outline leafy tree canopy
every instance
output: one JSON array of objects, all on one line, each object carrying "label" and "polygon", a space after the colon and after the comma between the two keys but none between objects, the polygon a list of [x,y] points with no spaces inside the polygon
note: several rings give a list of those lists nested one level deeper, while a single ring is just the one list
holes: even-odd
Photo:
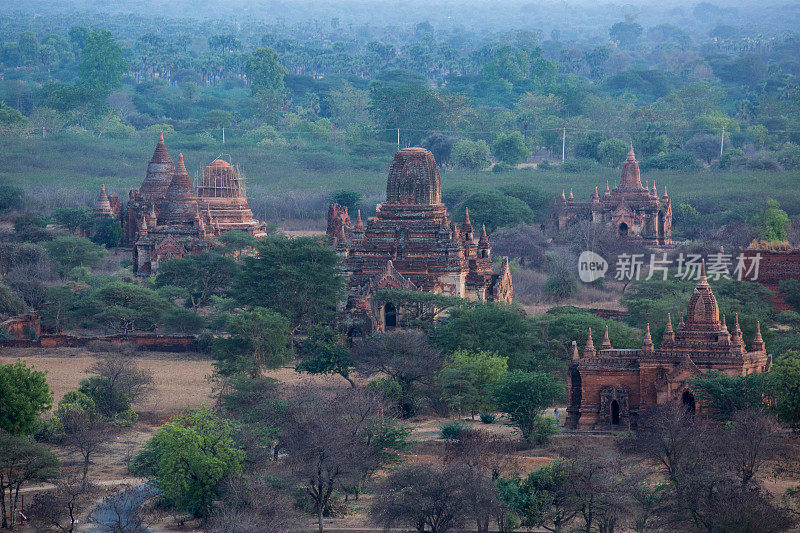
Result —
[{"label": "leafy tree canopy", "polygon": [[40,414],[52,406],[53,396],[46,379],[46,373],[27,366],[21,360],[14,363],[0,365],[0,422],[0,429],[14,435],[27,433],[32,430]]}]

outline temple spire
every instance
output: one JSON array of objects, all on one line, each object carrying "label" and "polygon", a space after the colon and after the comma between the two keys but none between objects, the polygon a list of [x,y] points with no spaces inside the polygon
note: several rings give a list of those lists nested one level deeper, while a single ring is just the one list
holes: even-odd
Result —
[{"label": "temple spire", "polygon": [[569,195],[569,200],[574,200],[573,190],[571,187]]},{"label": "temple spire", "polygon": [[601,349],[612,349],[612,345],[611,345],[609,337],[608,326],[606,325],[605,327],[604,338],[602,342]]},{"label": "temple spire", "polygon": [[756,332],[751,345],[751,351],[756,352],[760,352],[764,350],[764,342],[761,333],[760,326],[760,322],[757,322]]},{"label": "temple spire", "polygon": [[665,342],[674,342],[675,338],[674,332],[671,321],[671,315],[672,314],[668,313],[666,326],[662,338],[662,344]]},{"label": "temple spire", "polygon": [[642,349],[646,351],[653,351],[653,344],[650,329],[649,323],[647,323],[646,328],[645,335],[643,340]]},{"label": "temple spire", "polygon": [[594,357],[595,353],[595,348],[593,342],[592,336],[592,332],[591,328],[588,328],[588,337],[583,352],[583,357]]},{"label": "temple spire", "polygon": [[580,358],[577,346],[577,342],[573,340],[571,344],[571,357],[572,361],[578,361]]},{"label": "temple spire", "polygon": [[627,160],[630,161],[635,161],[635,155],[633,145],[631,140],[629,144],[629,150],[627,154]]},{"label": "temple spire", "polygon": [[488,244],[488,237],[486,231],[485,224],[483,224],[479,242],[482,243]]},{"label": "temple spire", "polygon": [[465,207],[465,213],[463,225],[470,225],[471,227],[471,220],[470,220],[468,207]]},{"label": "temple spire", "polygon": [[360,209],[357,212],[357,219],[355,224],[355,228],[358,229],[363,229],[364,226],[362,221]]}]

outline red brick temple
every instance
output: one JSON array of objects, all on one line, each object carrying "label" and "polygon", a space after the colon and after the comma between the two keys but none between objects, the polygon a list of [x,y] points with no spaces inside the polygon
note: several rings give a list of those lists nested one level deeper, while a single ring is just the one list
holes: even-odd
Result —
[{"label": "red brick temple", "polygon": [[397,152],[390,167],[387,185],[386,201],[377,206],[376,216],[363,223],[360,212],[353,224],[346,208],[332,203],[328,216],[328,233],[342,258],[348,279],[349,296],[347,306],[352,320],[348,330],[351,335],[363,335],[397,326],[399,310],[391,301],[379,305],[371,299],[375,291],[385,288],[416,290],[482,301],[512,301],[513,287],[507,257],[503,261],[499,273],[493,273],[491,246],[483,227],[477,240],[468,212],[461,224],[451,221],[446,207],[441,201],[441,185],[438,167],[431,152],[422,148],[406,148]]},{"label": "red brick temple", "polygon": [[[144,276],[156,272],[161,261],[207,250],[214,246],[214,238],[224,232],[233,230],[244,231],[257,237],[266,236],[266,224],[254,219],[246,197],[246,189],[239,170],[226,161],[216,158],[205,169],[196,189],[180,154],[176,165],[168,152],[162,132],[148,166],[145,178],[139,190],[131,189],[123,220],[123,242],[133,246],[134,273]],[[107,208],[102,191],[95,213],[99,216],[106,216]]]},{"label": "red brick temple", "polygon": [[670,199],[665,186],[663,195],[659,198],[655,183],[643,187],[632,144],[623,167],[619,186],[615,183],[611,190],[607,181],[602,198],[596,187],[588,202],[576,202],[571,189],[568,198],[562,190],[561,198],[554,201],[553,222],[557,230],[561,230],[578,221],[588,221],[613,227],[620,237],[635,240],[651,245],[671,245],[672,212]]},{"label": "red brick temple", "polygon": [[720,321],[717,301],[707,281],[704,263],[701,277],[690,299],[685,322],[682,315],[677,328],[673,330],[671,317],[667,314],[667,324],[660,347],[654,350],[648,323],[641,349],[613,349],[606,327],[604,340],[599,348],[594,347],[590,331],[585,347],[579,352],[576,341],[572,343],[572,359],[569,369],[569,402],[565,427],[576,429],[612,429],[616,427],[636,427],[639,414],[646,408],[673,402],[683,403],[688,409],[702,413],[708,409],[695,399],[688,385],[690,379],[712,370],[717,370],[731,376],[765,372],[771,367],[771,357],[766,353],[759,326],[749,351],[745,348],[737,315],[734,321],[733,332],[729,332],[724,316]]}]

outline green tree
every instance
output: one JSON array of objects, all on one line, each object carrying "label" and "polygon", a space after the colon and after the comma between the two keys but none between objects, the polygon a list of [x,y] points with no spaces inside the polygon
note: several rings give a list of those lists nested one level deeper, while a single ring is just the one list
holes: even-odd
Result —
[{"label": "green tree", "polygon": [[786,423],[795,427],[800,424],[800,350],[789,350],[775,359],[769,375],[769,384],[775,412]]},{"label": "green tree", "polygon": [[515,226],[519,224],[532,222],[535,216],[533,210],[522,200],[493,189],[473,193],[463,202],[459,211],[463,212],[464,208],[468,208],[473,226],[477,228],[484,224],[490,232],[500,227]]},{"label": "green tree", "polygon": [[597,145],[597,151],[600,161],[607,165],[614,166],[620,165],[624,162],[629,147],[625,141],[615,138],[604,140]]},{"label": "green tree", "polygon": [[482,170],[488,167],[490,163],[489,157],[490,153],[489,147],[484,140],[472,141],[465,139],[460,139],[454,145],[449,158],[456,167],[468,170]]},{"label": "green tree", "polygon": [[346,338],[328,326],[315,326],[309,333],[307,340],[303,342],[301,352],[301,361],[295,369],[300,372],[307,372],[313,374],[337,374],[344,378],[354,388],[355,384],[350,375],[354,365],[352,353],[348,347]]},{"label": "green tree", "polygon": [[27,308],[27,307],[23,299],[19,296],[10,288],[3,284],[0,284],[0,316],[23,314]]},{"label": "green tree", "polygon": [[768,395],[769,387],[768,374],[761,373],[742,376],[729,376],[721,372],[714,370],[690,379],[690,386],[696,397],[712,408],[715,417],[725,420],[729,420],[735,412],[750,408],[761,408],[764,404],[764,398]]},{"label": "green tree", "polygon": [[24,202],[24,191],[18,187],[7,184],[0,184],[0,211],[8,209],[20,209]]},{"label": "green tree", "polygon": [[123,234],[122,227],[119,220],[112,218],[102,218],[94,222],[94,231],[91,237],[91,241],[99,245],[102,245],[108,248],[115,247],[120,244]]},{"label": "green tree", "polygon": [[258,255],[243,258],[241,271],[235,280],[233,292],[235,297],[241,304],[269,308],[289,318],[292,337],[301,329],[316,323],[324,323],[333,316],[341,297],[344,284],[338,269],[338,257],[332,249],[316,239],[307,237],[291,239],[279,236],[262,240],[256,247]]},{"label": "green tree", "polygon": [[565,462],[558,460],[532,471],[527,478],[516,480],[517,491],[508,493],[517,496],[508,502],[521,518],[523,525],[530,527],[541,527],[554,532],[563,531],[578,514],[579,508],[575,503],[575,497],[568,483],[569,472]]},{"label": "green tree", "polygon": [[776,201],[768,198],[766,207],[759,221],[760,230],[759,239],[769,242],[779,242],[786,241],[788,236],[788,228],[789,218],[786,212],[780,208],[780,204]]},{"label": "green tree", "polygon": [[506,413],[511,421],[520,431],[523,438],[527,440],[531,439],[538,419],[540,419],[544,410],[564,394],[564,384],[562,380],[546,372],[528,372],[513,370],[506,373],[494,389],[494,400],[499,410]]},{"label": "green tree", "polygon": [[447,353],[452,353],[458,350],[467,350],[473,352],[494,352],[508,358],[508,364],[511,369],[529,365],[533,341],[531,325],[517,308],[487,302],[470,307],[458,307],[451,309],[448,317],[443,319],[434,332],[434,344]]},{"label": "green tree", "polygon": [[450,405],[460,412],[469,411],[473,419],[476,412],[489,409],[494,405],[491,403],[493,386],[501,379],[508,369],[508,358],[492,352],[478,351],[456,350],[447,360],[439,376],[444,395]]},{"label": "green tree", "polygon": [[36,442],[29,435],[17,435],[0,431],[0,505],[2,512],[1,528],[13,529],[17,521],[17,507],[19,502],[21,486],[27,483],[39,483],[53,480],[58,474],[59,462],[54,453],[46,446]]},{"label": "green tree", "polygon": [[264,368],[276,368],[288,362],[291,356],[289,330],[289,321],[284,316],[270,309],[257,307],[229,317],[227,327],[230,337],[215,339],[212,346],[218,361],[216,365],[225,376],[236,372],[245,371],[252,377],[258,377]]},{"label": "green tree", "polygon": [[330,200],[335,203],[348,208],[348,213],[355,223],[356,211],[363,200],[363,196],[360,192],[348,189],[340,189],[332,192],[330,195]]},{"label": "green tree", "polygon": [[123,51],[115,41],[111,31],[97,28],[92,28],[86,37],[85,44],[81,52],[81,57],[78,70],[82,83],[95,91],[102,96],[109,94],[112,90],[120,86],[123,75],[127,69],[127,64],[123,56]]},{"label": "green tree", "polygon": [[53,210],[52,214],[57,223],[65,228],[72,233],[77,233],[84,238],[87,232],[93,223],[93,218],[90,210],[86,208],[73,208],[66,207],[62,208],[57,208]]},{"label": "green tree", "polygon": [[226,477],[241,472],[245,454],[235,441],[237,424],[218,415],[211,409],[204,407],[178,415],[162,426],[158,431],[145,445],[142,451],[135,457],[132,469],[136,474],[150,476],[161,491],[161,496],[167,504],[179,510],[188,511],[199,517],[207,519],[213,501],[219,498],[221,484]]},{"label": "green tree", "polygon": [[174,286],[184,288],[188,296],[188,301],[195,312],[201,307],[207,305],[212,296],[224,296],[232,284],[238,269],[236,262],[232,258],[211,252],[204,252],[200,254],[191,254],[181,258],[175,258],[162,263],[159,267],[155,282],[155,287]]},{"label": "green tree", "polygon": [[14,435],[29,433],[33,428],[40,413],[46,411],[52,406],[53,396],[46,379],[46,373],[27,366],[19,360],[15,363],[0,365],[0,422],[0,429]]},{"label": "green tree", "polygon": [[254,50],[252,54],[248,59],[245,66],[245,71],[250,81],[253,93],[256,94],[281,94],[284,90],[284,78],[286,74],[286,69],[281,63],[278,54],[270,48],[259,47]]},{"label": "green tree", "polygon": [[523,162],[528,155],[529,151],[520,132],[515,132],[508,134],[499,134],[492,146],[492,152],[501,162],[513,165]]},{"label": "green tree", "polygon": [[618,41],[622,47],[630,47],[634,45],[642,34],[643,33],[643,29],[641,25],[632,21],[626,20],[626,21],[616,23],[610,27],[609,33],[612,39]]},{"label": "green tree", "polygon": [[70,236],[60,236],[43,244],[49,255],[59,276],[64,279],[73,268],[83,266],[95,266],[99,261],[108,254],[104,247],[96,244],[85,238]]}]

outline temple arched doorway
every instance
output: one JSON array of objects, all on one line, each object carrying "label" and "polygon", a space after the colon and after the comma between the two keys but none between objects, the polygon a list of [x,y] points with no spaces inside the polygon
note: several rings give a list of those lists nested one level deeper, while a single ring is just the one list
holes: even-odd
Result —
[{"label": "temple arched doorway", "polygon": [[689,414],[694,414],[696,410],[696,405],[694,396],[689,390],[685,390],[682,396],[682,403],[686,409]]},{"label": "temple arched doorway", "polygon": [[386,329],[393,328],[397,328],[397,312],[396,308],[392,302],[387,302],[384,306],[384,326]]},{"label": "temple arched doorway", "polygon": [[620,224],[619,229],[619,236],[622,237],[627,237],[629,229],[627,224],[624,222]]},{"label": "temple arched doorway", "polygon": [[611,416],[611,425],[620,425],[620,404],[616,399],[611,402],[610,406]]},{"label": "temple arched doorway", "polygon": [[666,234],[665,225],[665,215],[663,210],[659,210],[657,220],[657,235],[660,239],[666,237],[665,232]]}]

